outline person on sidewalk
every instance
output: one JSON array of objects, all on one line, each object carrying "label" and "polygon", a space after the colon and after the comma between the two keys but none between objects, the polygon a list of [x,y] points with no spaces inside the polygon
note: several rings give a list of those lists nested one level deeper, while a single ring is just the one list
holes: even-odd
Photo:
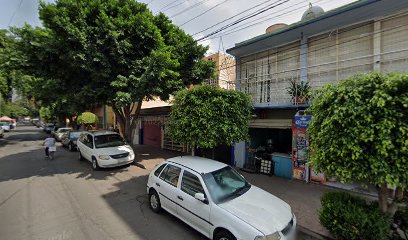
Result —
[{"label": "person on sidewalk", "polygon": [[43,144],[45,147],[45,152],[46,158],[49,158],[49,148],[51,147],[55,147],[55,138],[54,138],[50,135],[44,140]]}]

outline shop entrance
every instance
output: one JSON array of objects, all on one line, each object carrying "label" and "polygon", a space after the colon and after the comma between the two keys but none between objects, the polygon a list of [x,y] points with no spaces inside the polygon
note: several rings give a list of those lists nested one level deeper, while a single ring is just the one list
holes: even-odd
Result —
[{"label": "shop entrance", "polygon": [[245,168],[257,172],[268,174],[273,174],[291,179],[292,167],[290,155],[292,146],[292,129],[266,128],[250,128],[249,132],[250,134],[250,141],[248,145],[248,156]]}]

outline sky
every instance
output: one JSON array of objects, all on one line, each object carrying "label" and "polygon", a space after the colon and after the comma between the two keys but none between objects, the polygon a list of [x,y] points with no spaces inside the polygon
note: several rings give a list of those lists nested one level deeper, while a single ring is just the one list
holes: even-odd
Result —
[{"label": "sky", "polygon": [[[307,10],[309,6],[309,1],[314,6],[320,6],[326,11],[356,1],[354,0],[272,0],[268,1],[264,0],[139,0],[139,2],[145,2],[155,15],[162,10],[175,24],[179,26],[187,33],[198,39],[238,19],[246,16],[265,6],[270,6],[270,9],[256,16],[223,31],[199,43],[210,46],[208,53],[223,52],[227,49],[233,47],[235,44],[265,33],[265,29],[269,26],[278,23],[282,23],[289,24],[300,21],[303,12]],[[8,28],[10,26],[21,26],[26,23],[36,26],[42,26],[38,16],[38,0],[0,0],[0,29]],[[233,19],[226,20],[239,13],[242,13]],[[220,24],[205,31],[202,31],[218,23]],[[54,0],[45,0],[45,2],[54,2]],[[260,5],[256,8],[252,8],[258,5]]]}]

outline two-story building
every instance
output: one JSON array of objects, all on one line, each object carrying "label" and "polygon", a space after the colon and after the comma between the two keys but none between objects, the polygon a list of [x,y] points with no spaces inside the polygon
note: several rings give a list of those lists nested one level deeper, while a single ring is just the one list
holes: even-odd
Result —
[{"label": "two-story building", "polygon": [[[138,122],[138,126],[134,134],[134,144],[139,144],[148,145],[165,149],[183,152],[187,153],[187,152],[191,151],[191,147],[174,142],[168,137],[166,130],[167,120],[171,110],[171,100],[166,102],[157,99],[152,101],[144,101],[142,104],[140,115]],[[220,53],[215,53],[203,58],[208,61],[213,61],[215,64],[215,78],[208,79],[203,82],[206,84],[217,85],[225,89],[235,89],[235,59],[228,55]],[[228,153],[227,159],[224,161],[230,162],[231,154],[230,150],[228,151],[223,151]]]},{"label": "two-story building", "polygon": [[288,92],[291,83],[308,83],[314,90],[328,83],[336,83],[356,73],[375,71],[387,72],[394,71],[408,71],[408,0],[360,0],[333,10],[326,12],[318,6],[310,6],[303,15],[299,22],[289,25],[281,24],[269,27],[266,33],[243,42],[238,43],[226,51],[236,57],[236,90],[251,94],[255,111],[254,118],[250,124],[250,142],[235,143],[235,162],[238,167],[245,167],[255,153],[263,152],[257,157],[270,158],[271,152],[291,160],[293,131],[293,118],[298,111],[307,109],[310,103],[295,104],[294,99]]}]

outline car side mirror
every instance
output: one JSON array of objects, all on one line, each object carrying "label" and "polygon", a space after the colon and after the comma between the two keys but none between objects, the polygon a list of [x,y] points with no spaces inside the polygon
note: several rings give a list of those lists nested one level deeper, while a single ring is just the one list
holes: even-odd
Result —
[{"label": "car side mirror", "polygon": [[195,193],[194,198],[206,204],[208,204],[208,201],[203,193]]}]

